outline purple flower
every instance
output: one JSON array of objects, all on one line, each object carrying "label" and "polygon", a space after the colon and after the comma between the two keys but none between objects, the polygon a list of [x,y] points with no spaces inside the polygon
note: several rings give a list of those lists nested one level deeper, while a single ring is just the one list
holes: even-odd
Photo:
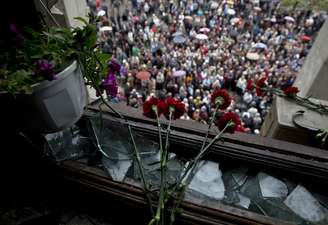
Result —
[{"label": "purple flower", "polygon": [[105,90],[107,94],[108,95],[112,97],[116,97],[117,95],[118,90],[118,86],[116,81],[116,77],[113,71],[114,70],[110,70],[105,80],[102,82],[101,87],[101,88]]},{"label": "purple flower", "polygon": [[47,60],[43,59],[37,61],[36,66],[35,74],[38,75],[42,76],[46,79],[50,81],[54,80],[56,79],[54,69],[54,65]]}]

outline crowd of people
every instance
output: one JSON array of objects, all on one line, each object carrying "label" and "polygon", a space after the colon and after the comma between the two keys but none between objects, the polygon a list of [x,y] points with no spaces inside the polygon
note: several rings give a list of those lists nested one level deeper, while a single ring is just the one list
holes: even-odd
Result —
[{"label": "crowd of people", "polygon": [[150,96],[156,96],[160,98],[171,96],[185,102],[186,112],[182,119],[198,121],[202,123],[207,123],[213,110],[210,103],[211,94],[215,88],[225,88],[233,97],[233,101],[227,110],[236,112],[242,120],[246,132],[258,134],[265,116],[270,108],[273,98],[271,94],[267,93],[263,96],[257,96],[255,91],[250,87],[262,77],[266,77],[269,86],[284,89],[292,85],[312,45],[316,35],[326,18],[326,13],[303,10],[295,10],[282,8],[279,0],[266,1],[254,0],[219,0],[215,1],[199,0],[143,0],[121,1],[113,0],[109,2],[91,4],[94,13],[100,17],[99,28],[99,38],[103,51],[112,55],[125,67],[119,78],[120,87],[116,100],[125,101],[132,107],[138,107]]}]

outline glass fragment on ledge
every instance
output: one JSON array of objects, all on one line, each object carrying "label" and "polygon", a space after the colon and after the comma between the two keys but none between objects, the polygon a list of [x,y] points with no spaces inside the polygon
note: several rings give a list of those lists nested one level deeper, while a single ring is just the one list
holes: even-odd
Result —
[{"label": "glass fragment on ledge", "polygon": [[47,153],[51,156],[58,162],[66,160],[71,160],[78,159],[88,154],[91,148],[89,137],[85,136],[80,128],[76,126],[73,126],[65,130],[45,135],[45,138],[47,142],[46,149]]}]

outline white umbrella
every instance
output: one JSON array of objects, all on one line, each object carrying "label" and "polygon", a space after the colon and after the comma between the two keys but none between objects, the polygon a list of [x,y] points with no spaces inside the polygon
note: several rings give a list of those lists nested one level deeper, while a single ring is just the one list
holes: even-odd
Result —
[{"label": "white umbrella", "polygon": [[98,17],[101,17],[105,15],[107,13],[103,10],[100,10],[97,14]]},{"label": "white umbrella", "polygon": [[289,22],[295,22],[295,19],[294,18],[289,16],[285,16],[284,19]]},{"label": "white umbrella", "polygon": [[200,29],[200,32],[204,32],[207,33],[211,30],[209,28],[205,27],[204,27]]},{"label": "white umbrella", "polygon": [[196,39],[203,40],[209,39],[208,38],[208,36],[204,34],[197,34],[196,37]]},{"label": "white umbrella", "polygon": [[256,6],[255,8],[254,6],[254,10],[257,11],[262,11],[262,9],[261,8]]},{"label": "white umbrella", "polygon": [[112,31],[112,27],[108,26],[104,26],[100,28],[101,33],[102,32],[107,31]]},{"label": "white umbrella", "polygon": [[267,45],[263,43],[259,42],[260,43],[256,43],[254,47],[256,48],[263,49],[267,49]]},{"label": "white umbrella", "polygon": [[183,36],[175,36],[173,40],[173,42],[177,44],[181,44],[185,42],[186,40],[187,39]]},{"label": "white umbrella", "polygon": [[236,13],[237,12],[233,9],[229,8],[226,10],[226,14],[231,15],[235,15]]},{"label": "white umbrella", "polygon": [[172,34],[173,37],[179,36],[182,36],[184,34],[180,31],[178,31]]},{"label": "white umbrella", "polygon": [[254,53],[250,52],[248,54],[247,52],[246,58],[250,60],[256,61],[260,59],[260,55],[258,53]]}]

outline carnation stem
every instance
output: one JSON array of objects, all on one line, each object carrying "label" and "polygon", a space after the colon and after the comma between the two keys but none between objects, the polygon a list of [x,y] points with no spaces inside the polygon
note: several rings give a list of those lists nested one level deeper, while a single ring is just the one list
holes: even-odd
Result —
[{"label": "carnation stem", "polygon": [[306,98],[300,97],[296,95],[295,97],[294,97],[297,103],[312,110],[319,112],[321,114],[323,113],[327,114],[328,112],[328,107],[327,105],[319,104],[321,103],[316,103],[312,101],[308,98]]},{"label": "carnation stem", "polygon": [[[164,168],[163,164],[165,160],[164,157],[164,153],[162,144],[162,140],[161,127],[158,114],[158,107],[155,111],[157,121],[159,138],[160,152],[160,168],[161,172],[160,181],[160,191],[159,196],[158,205],[155,217],[154,220],[155,218],[156,225],[160,225],[158,224],[163,220],[162,215],[163,209],[162,211],[164,196]],[[152,223],[153,219],[150,223],[151,225]]]},{"label": "carnation stem", "polygon": [[174,223],[175,219],[175,215],[180,206],[181,202],[182,203],[186,187],[187,187],[190,181],[190,178],[194,176],[195,171],[198,167],[198,164],[201,159],[207,152],[210,147],[218,140],[219,140],[227,128],[231,126],[231,121],[227,123],[227,124],[212,140],[203,150],[199,152],[199,153],[195,158],[187,167],[173,191],[173,193],[180,189],[181,190],[178,194],[178,196],[177,200],[174,205],[172,211],[171,210],[170,223],[171,225]]},{"label": "carnation stem", "polygon": [[[279,89],[273,88],[272,91],[272,93],[278,96],[283,97],[287,97],[291,99],[294,99],[296,103],[311,110],[315,111],[321,114],[327,114],[328,112],[328,106],[318,103],[316,103],[312,101],[307,97],[301,97],[296,95],[291,97],[290,96],[286,96],[283,91]],[[263,90],[268,91],[268,89],[264,89],[263,87]]]},{"label": "carnation stem", "polygon": [[165,155],[164,154],[165,164],[166,164],[168,159],[168,155],[169,141],[169,137],[171,130],[172,116],[173,112],[171,110],[169,113],[169,124],[168,124],[166,136],[165,147],[164,151]]},{"label": "carnation stem", "polygon": [[214,112],[208,127],[205,138],[204,137],[202,145],[201,150],[202,151],[205,146],[205,145],[207,141],[210,130],[213,124],[214,120],[216,116],[216,114],[218,110],[220,105],[218,104],[217,104]]},{"label": "carnation stem", "polygon": [[141,178],[143,185],[143,189],[147,199],[150,209],[150,211],[153,218],[154,214],[154,210],[153,210],[151,198],[149,194],[150,192],[148,188],[148,186],[146,182],[144,171],[142,166],[141,161],[140,155],[137,149],[137,148],[132,132],[131,126],[129,124],[128,127],[129,132],[134,148],[134,153],[138,167],[141,177]]},{"label": "carnation stem", "polygon": [[[161,213],[162,217],[161,220],[161,224],[164,225],[164,221],[165,219],[164,215],[165,211],[165,203],[166,203],[165,199],[166,187],[165,188],[166,180],[166,174],[168,159],[169,138],[169,137],[171,129],[172,118],[173,110],[169,109],[169,123],[167,128],[166,135],[165,145],[162,158],[161,159],[161,190],[160,195],[162,195],[162,197],[160,197],[160,201],[162,201],[158,204],[161,205]],[[163,185],[163,189],[162,187]]]}]

